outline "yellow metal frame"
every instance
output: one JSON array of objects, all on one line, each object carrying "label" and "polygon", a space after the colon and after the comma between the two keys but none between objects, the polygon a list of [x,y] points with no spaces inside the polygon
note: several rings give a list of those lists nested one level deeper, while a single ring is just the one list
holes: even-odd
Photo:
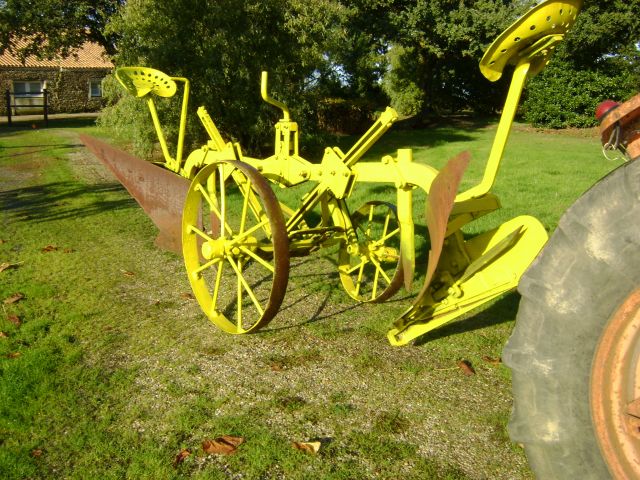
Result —
[{"label": "yellow metal frame", "polygon": [[[178,173],[181,167],[188,108],[188,103],[190,92],[190,83],[188,79],[181,77],[171,77],[158,70],[147,67],[123,67],[116,70],[116,77],[126,90],[139,98],[146,98],[148,108],[150,112],[155,130],[165,159],[165,167],[174,172]],[[179,125],[179,132],[175,158],[170,154],[160,121],[152,94],[165,98],[172,97],[178,91],[175,82],[180,82],[184,84]]]},{"label": "yellow metal frame", "polygon": [[[200,107],[197,113],[210,138],[206,144],[191,153],[183,164],[182,147],[188,100],[189,84],[185,78],[158,75],[162,85],[136,80],[150,78],[158,72],[140,67],[118,70],[117,76],[128,90],[139,97],[145,97],[165,156],[167,168],[191,180],[207,166],[238,160],[253,167],[265,178],[283,188],[311,181],[316,184],[302,199],[296,211],[281,205],[286,215],[286,230],[291,251],[305,254],[317,248],[338,243],[344,248],[338,267],[341,275],[355,271],[348,263],[350,255],[375,263],[377,259],[365,256],[376,249],[388,257],[401,259],[405,288],[411,288],[415,263],[414,226],[412,202],[415,189],[427,195],[429,208],[437,208],[438,203],[432,200],[458,185],[447,185],[442,173],[427,165],[413,163],[411,149],[400,149],[395,156],[387,155],[378,162],[359,162],[368,150],[397,120],[397,114],[390,106],[346,153],[335,147],[326,148],[320,163],[313,163],[299,156],[299,128],[285,104],[269,96],[267,72],[262,73],[260,90],[263,100],[281,110],[282,117],[275,126],[274,154],[264,160],[245,156],[239,144],[225,141],[205,109]],[[442,232],[430,231],[431,245],[429,276],[414,303],[394,324],[388,335],[391,345],[401,345],[457,318],[516,286],[521,275],[546,242],[547,232],[535,218],[524,216],[516,218],[491,231],[471,239],[465,239],[460,229],[467,223],[500,207],[500,202],[490,191],[495,181],[525,83],[546,65],[557,44],[573,24],[582,5],[582,0],[547,0],[536,6],[499,36],[487,50],[480,64],[481,71],[491,81],[499,80],[508,64],[514,66],[512,79],[489,157],[480,183],[452,198],[452,202],[436,215],[445,219]],[[400,228],[400,252],[393,251],[383,243],[363,246],[353,225],[345,201],[358,183],[391,183],[397,190],[397,217]],[[179,141],[175,159],[169,155],[151,93],[166,97],[175,94],[175,81],[184,82]],[[309,228],[303,217],[317,205],[322,209],[322,221],[318,227]],[[359,283],[343,277],[343,285],[350,295],[360,300]],[[195,229],[193,205],[185,205],[191,220],[183,225],[183,232]],[[224,234],[220,240],[211,240],[208,248],[226,248]],[[209,304],[202,307],[212,320],[218,317]],[[376,272],[375,276],[390,281],[385,272]],[[187,271],[193,276],[189,262],[196,264],[197,259],[187,260]],[[223,179],[234,179],[233,171],[228,171]],[[452,165],[446,172],[460,169]],[[218,281],[215,288],[222,288]]]}]

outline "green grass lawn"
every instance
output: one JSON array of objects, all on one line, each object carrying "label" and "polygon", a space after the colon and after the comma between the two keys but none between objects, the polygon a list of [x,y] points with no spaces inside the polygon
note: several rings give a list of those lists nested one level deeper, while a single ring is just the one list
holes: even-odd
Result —
[{"label": "green grass lawn", "polygon": [[[453,323],[405,348],[390,348],[384,335],[391,322],[409,305],[406,293],[384,305],[355,305],[341,289],[333,257],[323,252],[293,260],[289,286],[281,312],[262,333],[239,337],[224,334],[208,323],[190,294],[180,257],[154,248],[155,229],[141,209],[77,140],[77,132],[100,133],[90,123],[75,121],[45,128],[0,128],[0,264],[11,264],[0,272],[0,478],[142,478],[325,479],[402,478],[497,479],[532,478],[522,451],[508,440],[505,429],[511,406],[509,371],[496,361],[512,328],[518,304],[518,294],[508,294],[473,317]],[[591,132],[553,133],[516,126],[495,189],[505,207],[470,227],[471,233],[491,228],[516,215],[533,214],[552,231],[563,211],[594,181],[616,166],[601,157],[598,139]],[[366,160],[374,161],[398,148],[415,147],[414,160],[438,166],[462,150],[471,150],[474,159],[463,185],[470,186],[480,178],[496,125],[472,123],[466,127],[441,126],[425,130],[397,130],[388,134]],[[233,456],[205,453],[203,441],[230,434],[245,439]],[[290,443],[316,440],[323,444],[315,456],[299,452]],[[376,194],[393,196],[393,190],[356,191],[354,205]],[[456,363],[469,360],[477,374],[466,377]]]}]

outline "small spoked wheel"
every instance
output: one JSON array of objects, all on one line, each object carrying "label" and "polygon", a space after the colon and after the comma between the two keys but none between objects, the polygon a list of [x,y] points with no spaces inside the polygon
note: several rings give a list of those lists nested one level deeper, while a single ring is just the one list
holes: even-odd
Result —
[{"label": "small spoked wheel", "polygon": [[382,302],[394,295],[402,285],[403,277],[403,271],[400,256],[400,229],[395,206],[389,203],[378,201],[372,201],[365,204],[351,215],[351,223],[357,237],[357,241],[346,241],[341,243],[339,253],[339,272],[342,284],[348,294],[354,299],[364,302]]},{"label": "small spoked wheel", "polygon": [[265,179],[257,170],[243,162],[230,160],[217,162],[203,168],[193,180],[186,197],[182,229],[183,255],[190,284],[200,306],[211,322],[226,332],[240,334],[255,331],[266,324],[276,315],[283,300],[288,280],[289,262],[288,240],[283,216],[276,197]]}]

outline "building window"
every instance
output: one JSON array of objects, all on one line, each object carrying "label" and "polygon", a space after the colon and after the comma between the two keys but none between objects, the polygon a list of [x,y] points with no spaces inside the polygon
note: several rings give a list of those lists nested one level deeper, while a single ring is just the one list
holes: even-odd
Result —
[{"label": "building window", "polygon": [[13,85],[14,93],[16,97],[38,97],[42,95],[42,91],[44,87],[44,83],[41,81],[14,81]]},{"label": "building window", "polygon": [[29,80],[31,81],[13,81],[13,115],[26,114],[37,114],[43,112],[44,106],[44,99],[43,90],[46,86],[45,82],[41,81]]},{"label": "building window", "polygon": [[93,79],[89,81],[89,95],[91,98],[95,98],[102,97],[102,79]]}]

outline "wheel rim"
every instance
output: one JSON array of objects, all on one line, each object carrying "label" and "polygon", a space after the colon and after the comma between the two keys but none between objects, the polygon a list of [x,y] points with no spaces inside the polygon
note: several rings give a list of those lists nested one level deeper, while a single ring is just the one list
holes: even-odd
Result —
[{"label": "wheel rim", "polygon": [[389,298],[397,292],[402,284],[403,277],[400,256],[400,229],[395,206],[385,202],[373,201],[365,204],[351,216],[351,222],[358,238],[358,245],[345,241],[340,245],[339,258],[339,272],[343,286],[348,294],[354,299],[365,302],[380,302]]},{"label": "wheel rim", "polygon": [[237,161],[223,161],[207,166],[196,175],[187,194],[183,216],[183,253],[188,276],[193,291],[203,311],[213,323],[228,333],[241,334],[256,330],[265,325],[276,315],[284,297],[288,280],[289,257],[288,243],[283,216],[276,198],[266,181],[257,171],[248,165]]},{"label": "wheel rim", "polygon": [[591,384],[591,409],[597,438],[604,458],[614,478],[640,478],[640,390],[640,289],[636,289],[624,302],[608,323],[597,347],[592,369]]}]

